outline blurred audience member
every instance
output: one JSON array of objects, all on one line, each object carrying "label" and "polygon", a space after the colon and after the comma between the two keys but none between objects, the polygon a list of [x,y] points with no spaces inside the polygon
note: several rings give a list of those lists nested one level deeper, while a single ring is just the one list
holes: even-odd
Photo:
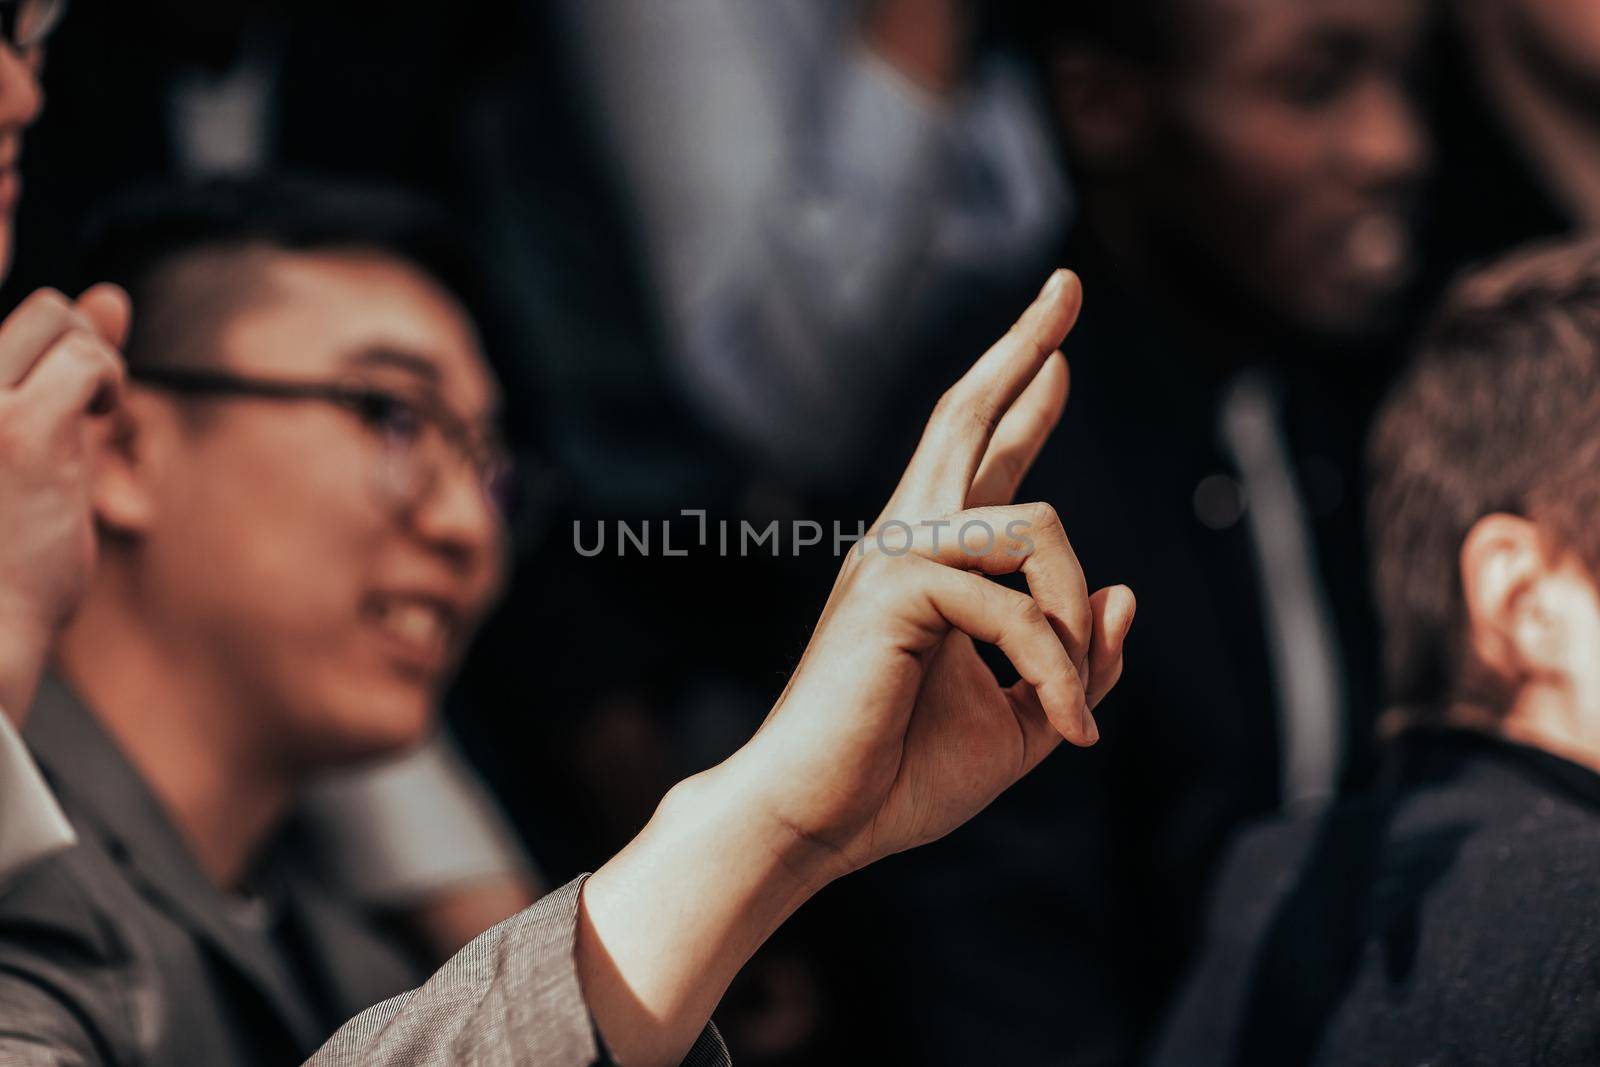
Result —
[{"label": "blurred audience member", "polygon": [[[255,172],[285,160],[405,174],[412,183],[448,189],[441,143],[470,136],[453,108],[468,109],[471,94],[441,91],[443,83],[466,83],[470,37],[458,28],[471,17],[464,8],[444,24],[429,20],[434,34],[445,32],[452,44],[422,53],[397,43],[417,34],[418,12],[386,5],[377,38],[369,19],[356,29],[357,5],[319,11],[246,1],[202,4],[169,0],[138,8],[84,6],[62,23],[65,2],[29,0],[16,15],[17,32],[40,38],[10,66],[12,79],[41,60],[42,35],[66,27],[52,42],[51,107],[60,115],[26,162],[32,188],[23,210],[22,274],[35,283],[75,273],[74,244],[61,234],[79,232],[91,201],[149,176]],[[497,840],[508,848],[495,862],[505,875],[491,895],[482,881],[459,897],[441,885],[408,912],[426,941],[439,924],[487,927],[528,902],[534,886],[523,875],[527,862],[501,828],[484,823],[456,842]],[[383,808],[393,792],[361,798],[358,778],[337,793],[346,800],[338,826],[324,827],[323,838],[341,831],[392,846],[386,870],[401,881],[414,879],[403,864],[417,860],[424,845],[377,831],[404,824]],[[498,818],[481,804],[481,787],[470,768],[454,760],[418,755],[435,772],[427,776],[428,804],[437,819],[459,825]],[[38,85],[0,86],[0,98],[20,130],[38,114],[41,98]],[[118,167],[84,165],[82,152],[88,143],[118,158]],[[21,154],[19,137],[3,155],[16,167]],[[356,810],[367,812],[373,824],[360,829],[351,822]],[[418,106],[424,81],[432,84],[428,107]],[[421,127],[439,139],[431,149]],[[335,816],[325,804],[314,816]],[[487,16],[489,0],[473,8]],[[326,91],[331,77],[342,91]],[[423,867],[443,861],[437,852]]]},{"label": "blurred audience member", "polygon": [[1379,788],[1367,795],[1251,833],[1236,845],[1218,884],[1209,943],[1165,1038],[1164,1063],[1436,1063],[1441,1062],[1591,1064],[1600,1056],[1600,1031],[1591,1008],[1600,992],[1595,966],[1595,842],[1600,836],[1600,460],[1600,244],[1543,247],[1490,267],[1455,291],[1377,425],[1372,442],[1372,538],[1395,741]]},{"label": "blurred audience member", "polygon": [[383,195],[288,186],[218,186],[136,207],[106,230],[95,267],[125,283],[140,311],[125,351],[135,381],[111,426],[97,436],[90,496],[100,537],[99,568],[57,651],[58,677],[43,690],[24,733],[80,836],[80,847],[22,873],[0,906],[0,1012],[13,1039],[94,1060],[226,1063],[277,1063],[307,1054],[352,1013],[415,984],[425,973],[369,923],[351,896],[316,884],[273,852],[286,818],[312,777],[423,740],[451,665],[500,582],[503,531],[483,481],[499,469],[492,426],[498,393],[467,310],[467,271],[429,215]]},{"label": "blurred audience member", "polygon": [[912,859],[897,898],[927,925],[908,939],[930,960],[912,971],[934,991],[934,1051],[945,1062],[1068,1062],[1056,1039],[1063,1024],[1087,1038],[1071,1062],[1123,1062],[1147,1039],[1196,939],[1205,886],[1227,836],[1246,818],[1334,790],[1355,763],[1374,696],[1377,656],[1364,580],[1358,476],[1363,415],[1384,383],[1380,339],[1412,268],[1412,203],[1429,155],[1408,85],[1426,14],[1419,0],[1133,0],[1116,4],[1051,3],[1020,11],[1053,100],[1062,148],[1080,195],[1080,218],[1063,258],[1079,266],[1092,298],[1072,343],[1074,403],[1082,409],[1040,458],[1027,492],[1081,518],[1073,538],[1091,567],[1136,575],[1153,594],[1140,622],[1154,652],[1110,706],[1095,773],[1057,769],[1026,784],[946,851]]},{"label": "blurred audience member", "polygon": [[575,50],[574,75],[598,125],[599,152],[619,171],[627,213],[639,234],[676,384],[756,468],[810,488],[849,480],[860,468],[859,454],[916,356],[911,340],[944,298],[968,285],[1035,276],[1064,219],[1065,195],[1028,84],[1018,71],[977,48],[981,6],[962,0],[784,0],[756,5],[727,0],[690,0],[669,4],[622,0],[568,0],[559,7]]}]

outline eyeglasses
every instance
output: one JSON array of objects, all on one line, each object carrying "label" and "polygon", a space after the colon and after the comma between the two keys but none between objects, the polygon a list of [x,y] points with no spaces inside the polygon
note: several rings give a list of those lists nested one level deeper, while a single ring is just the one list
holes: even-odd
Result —
[{"label": "eyeglasses", "polygon": [[44,44],[46,40],[58,27],[68,7],[68,0],[0,0],[0,38],[18,52],[25,52]]},{"label": "eyeglasses", "polygon": [[509,525],[517,505],[513,463],[497,432],[473,426],[435,402],[412,398],[364,384],[349,382],[300,382],[250,377],[223,372],[185,368],[155,367],[130,369],[130,377],[144,385],[187,396],[329,403],[349,411],[381,442],[382,460],[376,470],[375,488],[384,501],[402,509],[416,506],[433,491],[451,459],[465,464],[477,478],[489,503]]}]

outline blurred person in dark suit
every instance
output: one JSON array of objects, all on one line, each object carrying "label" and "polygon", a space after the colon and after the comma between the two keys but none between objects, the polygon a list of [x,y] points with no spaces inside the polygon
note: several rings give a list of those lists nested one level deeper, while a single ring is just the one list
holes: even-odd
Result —
[{"label": "blurred person in dark suit", "polygon": [[1372,440],[1371,522],[1375,583],[1383,621],[1391,741],[1383,775],[1372,792],[1249,833],[1233,847],[1214,895],[1209,940],[1163,1040],[1162,1063],[1511,1063],[1592,1064],[1599,1056],[1595,842],[1600,841],[1600,351],[1600,246],[1589,240],[1528,250],[1468,278],[1448,300],[1378,423]]},{"label": "blurred person in dark suit", "polygon": [[[1410,89],[1426,6],[1410,0],[1138,0],[1121,4],[1032,3],[1016,11],[1052,99],[1060,143],[1079,196],[1079,220],[1061,258],[1079,265],[1091,299],[1072,346],[1075,397],[1086,409],[1039,458],[1028,490],[1075,515],[1089,498],[1106,500],[1075,534],[1090,565],[1137,576],[1160,600],[1143,606],[1151,653],[1108,708],[1105,743],[1068,774],[1047,772],[1002,800],[994,816],[937,851],[909,858],[892,896],[917,924],[914,974],[935,1001],[929,1059],[958,1064],[989,1057],[1036,1063],[1126,1062],[1148,1038],[1197,938],[1205,887],[1227,836],[1247,819],[1332,790],[1361,765],[1361,745],[1375,696],[1376,647],[1364,582],[1358,461],[1366,412],[1386,381],[1385,336],[1413,268],[1413,201],[1430,154]],[[1056,1041],[1063,1024],[1085,1039],[1069,1054]]]}]

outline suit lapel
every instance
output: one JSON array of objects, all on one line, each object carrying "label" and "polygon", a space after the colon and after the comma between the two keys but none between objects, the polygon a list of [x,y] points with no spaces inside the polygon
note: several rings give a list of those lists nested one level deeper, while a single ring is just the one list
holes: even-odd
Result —
[{"label": "suit lapel", "polygon": [[309,1051],[319,1043],[323,1030],[264,935],[255,934],[230,918],[228,898],[206,877],[160,803],[93,716],[65,686],[51,678],[42,688],[23,733],[40,764],[71,810],[90,821],[146,899],[210,947],[224,964],[234,969],[265,1002],[299,1047]]}]

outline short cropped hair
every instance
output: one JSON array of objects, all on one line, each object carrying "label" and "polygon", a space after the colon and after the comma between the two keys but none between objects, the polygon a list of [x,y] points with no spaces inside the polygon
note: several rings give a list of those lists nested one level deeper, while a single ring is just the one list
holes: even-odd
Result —
[{"label": "short cropped hair", "polygon": [[1460,549],[1478,520],[1493,513],[1514,513],[1537,524],[1551,552],[1574,554],[1593,574],[1600,574],[1600,240],[1540,246],[1508,257],[1466,278],[1449,294],[1422,342],[1417,357],[1380,414],[1368,446],[1371,484],[1369,513],[1376,593],[1384,634],[1386,680],[1391,706],[1413,720],[1436,718],[1468,693],[1467,615],[1460,566]]},{"label": "short cropped hair", "polygon": [[[450,293],[478,325],[491,358],[495,349],[486,311],[487,291],[482,270],[456,222],[430,202],[398,189],[302,176],[276,176],[164,185],[127,194],[99,213],[87,231],[82,267],[84,283],[111,281],[122,285],[134,299],[134,325],[124,353],[131,367],[203,363],[212,357],[221,329],[260,294],[260,261],[272,252],[365,252],[391,256],[418,269]],[[496,366],[503,379],[509,368]]]}]

